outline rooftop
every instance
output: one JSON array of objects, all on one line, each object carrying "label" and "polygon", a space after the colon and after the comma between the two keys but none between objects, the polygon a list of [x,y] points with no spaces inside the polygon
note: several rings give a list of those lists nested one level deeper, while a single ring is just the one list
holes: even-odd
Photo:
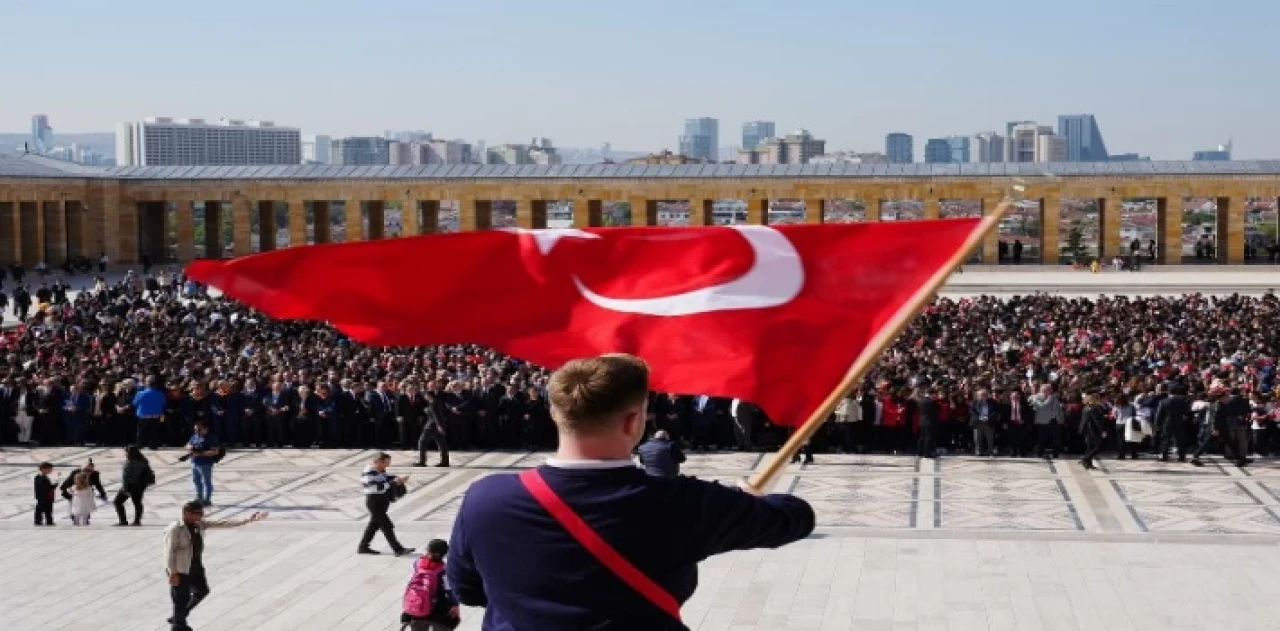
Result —
[{"label": "rooftop", "polygon": [[261,166],[134,166],[103,168],[85,166],[30,154],[12,158],[0,158],[0,178],[93,178],[131,180],[181,180],[242,179],[271,180],[358,179],[560,179],[564,178],[633,179],[739,178],[743,177],[810,178],[933,178],[1033,177],[1051,175],[1060,177],[1189,176],[1280,176],[1280,160],[1244,161],[1177,161],[1066,163],[827,164],[777,165],[721,164],[653,165],[609,164],[521,165],[407,165],[379,166],[293,165]]}]

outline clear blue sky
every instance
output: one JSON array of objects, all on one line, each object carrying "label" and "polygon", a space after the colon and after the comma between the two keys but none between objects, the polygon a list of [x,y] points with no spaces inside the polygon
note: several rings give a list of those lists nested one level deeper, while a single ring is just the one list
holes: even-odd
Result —
[{"label": "clear blue sky", "polygon": [[1094,112],[1112,152],[1140,151],[1159,159],[1181,159],[1233,136],[1239,158],[1280,157],[1280,30],[1280,3],[1275,0],[1075,0],[1069,3],[1024,1],[703,0],[620,2],[573,0],[382,0],[362,2],[327,0],[224,0],[214,3],[147,0],[5,0],[0,3],[0,131],[26,131],[32,113],[47,112],[56,131],[112,131],[116,122],[151,116],[262,118],[334,135],[381,133],[385,129],[426,129],[439,135],[508,143],[545,135],[563,147],[611,142],[616,149],[673,149],[684,118],[707,115],[720,119],[721,145],[738,144],[744,120],[775,120],[780,132],[803,126],[828,142],[828,149],[882,150],[886,131],[907,131],[917,137],[917,156],[926,137],[1003,129],[1005,121],[1027,119],[1055,125],[1058,113]]}]

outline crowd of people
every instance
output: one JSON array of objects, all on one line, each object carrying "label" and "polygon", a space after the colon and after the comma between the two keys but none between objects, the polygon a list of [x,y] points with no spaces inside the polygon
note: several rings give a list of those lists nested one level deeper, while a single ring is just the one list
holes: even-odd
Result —
[{"label": "crowd of people", "polygon": [[[545,392],[549,370],[474,345],[404,348],[367,347],[322,324],[271,320],[234,301],[212,296],[177,272],[163,270],[107,283],[102,278],[70,299],[68,291],[50,292],[22,324],[0,335],[0,443],[182,446],[200,421],[227,447],[417,448],[423,427],[436,422],[449,449],[551,449],[556,443]],[[1232,427],[1244,426],[1250,454],[1277,451],[1275,389],[1280,303],[1276,296],[1101,297],[1090,299],[1037,294],[1010,298],[939,299],[919,315],[810,445],[813,451],[911,453],[931,457],[936,451],[1018,456],[1086,452],[1094,424],[1125,455],[1194,444],[1201,428],[1224,440]],[[751,403],[693,394],[654,394],[649,408],[651,431],[665,430],[674,442],[692,449],[773,449],[788,434]],[[1159,408],[1167,398],[1187,399],[1173,420]]]}]

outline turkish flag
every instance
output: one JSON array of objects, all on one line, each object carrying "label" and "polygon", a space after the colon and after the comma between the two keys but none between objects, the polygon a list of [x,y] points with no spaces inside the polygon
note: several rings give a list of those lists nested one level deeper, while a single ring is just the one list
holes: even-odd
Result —
[{"label": "turkish flag", "polygon": [[228,261],[201,260],[188,266],[188,275],[276,318],[326,321],[355,339],[373,345],[396,346],[477,343],[553,369],[573,358],[612,352],[635,353],[651,365],[653,387],[660,391],[739,398],[759,404],[776,424],[799,425],[818,408],[874,336],[980,227],[977,219],[929,221],[733,227],[492,230],[285,249]]}]

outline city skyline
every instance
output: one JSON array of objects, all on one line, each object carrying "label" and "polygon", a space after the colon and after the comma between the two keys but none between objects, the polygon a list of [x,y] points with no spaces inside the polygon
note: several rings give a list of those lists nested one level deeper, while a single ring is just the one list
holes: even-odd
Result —
[{"label": "city skyline", "polygon": [[[1063,113],[1090,112],[1105,124],[1109,148],[1165,159],[1184,159],[1233,137],[1237,159],[1280,157],[1280,125],[1268,111],[1278,89],[1258,79],[1276,57],[1266,49],[1240,56],[1237,45],[1266,35],[1280,8],[1256,1],[1207,6],[1187,0],[1167,0],[1156,11],[1142,3],[1081,2],[1045,21],[1021,3],[981,0],[922,13],[912,7],[875,4],[746,2],[730,6],[657,1],[620,10],[612,6],[568,0],[543,3],[418,3],[390,0],[372,8],[329,2],[263,4],[226,0],[214,11],[139,0],[122,6],[85,3],[73,13],[51,4],[10,3],[0,9],[0,24],[46,24],[70,32],[103,34],[103,54],[85,55],[81,48],[50,46],[43,29],[11,29],[4,40],[10,49],[39,51],[39,64],[6,64],[0,71],[6,97],[0,105],[0,129],[22,131],[34,113],[47,114],[57,131],[110,131],[117,122],[161,115],[268,119],[332,137],[379,134],[383,129],[430,129],[444,136],[514,143],[535,135],[551,137],[561,146],[673,149],[683,120],[703,115],[717,118],[726,139],[751,120],[777,121],[779,131],[804,127],[821,135],[832,149],[868,151],[881,147],[886,132],[902,130],[919,139],[975,134],[1013,120],[1053,121]],[[1012,55],[1001,39],[928,37],[931,32],[1013,32],[1035,24],[1038,38],[1077,42],[1082,32],[1107,45],[1027,47]],[[701,36],[726,29],[740,39],[764,38],[779,24],[804,24],[810,34],[783,56],[764,49],[726,48],[721,38]],[[533,54],[518,54],[485,41],[518,41],[530,33],[542,34]],[[217,34],[215,46],[191,46],[200,33]],[[866,50],[897,50],[891,61],[876,61]],[[296,43],[342,32],[322,46],[300,46]],[[807,99],[761,79],[807,89]],[[420,46],[424,24],[446,25],[430,30],[431,46]],[[903,35],[928,44],[903,48],[896,43]],[[732,60],[707,67],[706,59]]]}]

